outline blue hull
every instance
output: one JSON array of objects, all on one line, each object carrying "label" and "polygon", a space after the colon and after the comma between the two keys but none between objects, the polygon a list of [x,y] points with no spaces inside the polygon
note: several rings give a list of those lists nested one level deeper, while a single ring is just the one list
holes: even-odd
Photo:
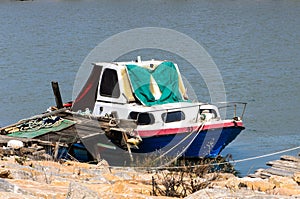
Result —
[{"label": "blue hull", "polygon": [[244,128],[245,127],[228,127],[221,129],[212,129],[200,131],[199,133],[194,132],[192,133],[183,133],[170,135],[156,136],[144,138],[138,149],[131,151],[137,153],[155,153],[162,154],[166,156],[177,156],[189,158],[202,157],[215,157],[231,142],[235,139]]},{"label": "blue hull", "polygon": [[[111,166],[132,166],[131,154],[135,161],[143,163],[144,160],[151,161],[151,166],[159,166],[166,165],[171,159],[179,157],[193,158],[206,157],[215,157],[231,142],[235,139],[244,128],[241,126],[230,126],[232,127],[219,128],[200,131],[199,133],[194,132],[192,133],[182,133],[148,137],[143,137],[138,149],[132,149],[130,154],[126,149],[118,147],[117,145],[113,144],[111,140],[107,138],[105,134],[97,134],[81,140],[91,155],[95,158],[99,157],[106,160]],[[141,163],[137,163],[138,166]]]}]

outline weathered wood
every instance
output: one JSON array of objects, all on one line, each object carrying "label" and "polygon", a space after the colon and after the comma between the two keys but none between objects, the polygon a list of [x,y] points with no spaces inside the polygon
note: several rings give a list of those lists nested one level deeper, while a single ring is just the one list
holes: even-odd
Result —
[{"label": "weathered wood", "polygon": [[[96,135],[100,135],[100,138],[107,142],[107,133],[112,129],[121,133],[126,137],[136,126],[136,121],[132,120],[122,120],[110,117],[105,117],[88,115],[84,115],[70,111],[69,108],[63,108],[58,110],[48,113],[38,115],[22,120],[17,123],[3,128],[14,127],[19,124],[30,121],[30,120],[41,119],[50,116],[58,116],[65,119],[75,122],[75,124],[59,131],[51,132],[44,134],[33,139],[20,138],[10,137],[6,136],[8,140],[14,139],[24,141],[25,147],[29,147],[33,143],[43,146],[42,150],[28,150],[28,157],[34,153],[37,153],[37,156],[41,157],[45,155],[41,152],[44,148],[47,152],[48,150],[54,151],[54,159],[56,159],[58,146],[54,144],[57,142],[66,144],[66,147],[71,146],[75,143]],[[5,146],[7,145],[7,140],[0,140],[0,145]],[[128,143],[124,142],[127,144],[127,148],[130,147]],[[7,133],[5,130],[0,133]],[[130,151],[130,148],[126,150]]]},{"label": "weathered wood", "polygon": [[57,160],[59,148],[59,142],[56,142],[54,150],[54,158],[53,156],[54,160]]},{"label": "weathered wood", "polygon": [[[72,111],[65,113],[69,115],[65,117],[67,118],[65,119],[76,120],[84,121],[85,118],[85,120],[96,121],[100,122],[100,125],[102,128],[106,126],[110,126],[110,121],[113,120],[115,121],[118,127],[125,128],[136,128],[137,126],[136,120],[124,119],[119,119],[108,117],[98,116],[88,115],[84,115],[74,112],[70,112]],[[73,119],[72,118],[73,116]]]},{"label": "weathered wood", "polygon": [[271,174],[267,172],[262,172],[258,175],[260,175],[260,178],[264,179],[269,178],[274,174]]},{"label": "weathered wood", "polygon": [[284,176],[288,177],[292,177],[294,173],[294,172],[287,171],[275,168],[269,168],[267,169],[263,172],[261,173],[268,173],[272,175]]},{"label": "weathered wood", "polygon": [[267,162],[266,165],[271,166],[271,168],[263,169],[259,169],[253,174],[247,175],[250,177],[258,177],[263,179],[268,178],[269,178],[272,176],[276,176],[293,177],[295,173],[296,173],[300,172],[300,158],[296,156],[292,156],[284,155],[285,156],[281,156],[280,160],[275,160]]},{"label": "weathered wood", "polygon": [[294,162],[281,160],[278,160],[274,161],[270,161],[266,163],[266,165],[274,167],[285,168],[289,169],[293,169],[300,172],[300,162]]},{"label": "weathered wood", "polygon": [[34,152],[31,154],[34,156],[39,156],[44,154],[47,152],[45,150],[42,150]]},{"label": "weathered wood", "polygon": [[12,137],[4,135],[0,135],[0,145],[2,146],[6,145],[8,141],[13,140],[17,140],[21,141],[26,145],[24,146],[35,143],[39,145],[45,146],[48,145],[46,146],[51,146],[52,144],[52,142],[36,139],[21,138],[17,137]]},{"label": "weathered wood", "polygon": [[53,81],[51,82],[53,91],[55,98],[57,108],[59,109],[63,108],[63,104],[60,91],[59,87],[58,82],[55,82]]},{"label": "weathered wood", "polygon": [[36,148],[29,147],[31,148],[27,147],[24,147],[20,149],[20,153],[24,155],[25,154],[31,154],[39,150]]},{"label": "weathered wood", "polygon": [[281,160],[285,160],[289,161],[298,162],[300,163],[300,157],[293,156],[283,155],[285,156],[281,156]]}]

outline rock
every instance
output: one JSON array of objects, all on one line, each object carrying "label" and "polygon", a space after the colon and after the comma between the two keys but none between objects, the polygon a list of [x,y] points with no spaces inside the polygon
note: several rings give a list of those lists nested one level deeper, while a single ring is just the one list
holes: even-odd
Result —
[{"label": "rock", "polygon": [[290,196],[296,196],[294,197],[299,196],[296,198],[300,197],[300,189],[296,189],[284,188],[275,188],[273,192],[271,193],[275,195]]},{"label": "rock", "polygon": [[7,178],[12,179],[13,178],[11,174],[11,171],[8,169],[4,168],[0,168],[0,178]]},{"label": "rock", "polygon": [[16,186],[10,183],[3,179],[0,179],[0,192],[14,192]]},{"label": "rock", "polygon": [[[66,198],[70,199],[75,198],[132,198],[146,199],[155,198],[169,198],[162,196],[152,196],[152,178],[154,175],[159,187],[165,182],[167,176],[171,176],[174,174],[169,171],[163,171],[154,173],[126,168],[118,168],[110,167],[101,164],[97,165],[68,161],[64,163],[49,161],[31,161],[25,160],[22,165],[15,162],[15,157],[0,160],[0,178],[0,198],[9,198],[2,194],[6,192],[10,194],[22,194],[35,197],[44,198]],[[207,184],[206,188],[201,187],[201,190],[187,197],[187,199],[210,198],[293,198],[300,196],[299,173],[295,173],[293,177],[285,177],[273,176],[269,179],[253,178],[246,177],[242,178],[235,177],[234,175],[226,173],[211,173],[205,175],[201,178],[195,175],[184,175],[185,185],[191,183],[190,178],[201,184]]]},{"label": "rock", "polygon": [[69,187],[69,191],[68,191],[66,199],[76,199],[80,198],[91,199],[95,199],[99,198],[97,192],[95,192],[80,184],[75,182],[71,182]]},{"label": "rock", "polygon": [[295,174],[294,172],[293,179],[294,181],[298,183],[299,186],[300,184],[300,172],[296,172]]},{"label": "rock", "polygon": [[295,182],[292,178],[288,177],[276,176],[272,176],[269,178],[269,182],[273,183],[276,187],[277,188],[284,188],[293,189],[298,188],[298,186],[297,182]]},{"label": "rock", "polygon": [[258,178],[254,178],[244,177],[246,178],[242,178],[240,181],[239,187],[245,187],[252,190],[257,191],[267,192],[273,190],[275,186],[274,184],[265,179]]},{"label": "rock", "polygon": [[90,169],[92,167],[91,164],[78,162],[70,161],[66,161],[63,165],[69,166],[73,166],[75,168],[81,168]]},{"label": "rock", "polygon": [[226,180],[231,178],[235,178],[237,177],[233,175],[235,174],[229,173],[218,173],[217,175],[217,179],[220,180]]},{"label": "rock", "polygon": [[97,167],[109,167],[109,164],[106,160],[102,159],[102,160],[98,162]]},{"label": "rock", "polygon": [[254,178],[244,177],[245,178],[229,177],[228,175],[229,179],[225,180],[218,181],[218,180],[212,182],[210,186],[208,187],[212,188],[216,187],[225,188],[229,189],[233,191],[236,191],[242,188],[246,188],[250,190],[268,192],[273,190],[275,186],[274,184],[265,179],[258,178]]},{"label": "rock", "polygon": [[231,190],[235,190],[239,189],[240,179],[236,177],[232,177],[225,180],[218,180],[211,182],[212,183],[208,186],[211,188],[217,187],[220,188],[227,188]]},{"label": "rock", "polygon": [[291,197],[286,196],[280,196],[270,195],[263,192],[261,192],[245,189],[241,189],[234,191],[224,188],[206,188],[201,190],[200,190],[184,198],[187,199],[198,199],[217,198],[255,198],[259,199],[262,198],[283,199],[287,199]]}]

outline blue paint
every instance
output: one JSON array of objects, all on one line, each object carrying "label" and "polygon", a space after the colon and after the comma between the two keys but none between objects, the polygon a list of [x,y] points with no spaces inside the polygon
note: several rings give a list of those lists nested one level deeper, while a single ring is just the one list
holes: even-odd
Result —
[{"label": "blue paint", "polygon": [[235,139],[244,128],[242,127],[227,127],[229,128],[218,129],[204,130],[199,133],[193,132],[191,135],[189,132],[171,135],[156,136],[144,138],[138,149],[133,149],[132,152],[139,153],[150,153],[156,151],[161,154],[166,153],[167,156],[176,156],[182,153],[182,157],[194,158],[197,157],[215,157],[231,142]]}]

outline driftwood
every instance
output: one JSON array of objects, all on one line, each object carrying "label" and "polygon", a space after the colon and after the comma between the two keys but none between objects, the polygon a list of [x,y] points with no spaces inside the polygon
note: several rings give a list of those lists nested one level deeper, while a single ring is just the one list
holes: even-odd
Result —
[{"label": "driftwood", "polygon": [[281,156],[280,160],[270,161],[266,163],[266,165],[271,167],[272,168],[263,169],[259,169],[253,174],[249,175],[249,177],[253,177],[268,178],[275,175],[276,176],[293,177],[295,173],[296,173],[300,172],[300,153],[299,156],[286,156],[288,155]]}]

